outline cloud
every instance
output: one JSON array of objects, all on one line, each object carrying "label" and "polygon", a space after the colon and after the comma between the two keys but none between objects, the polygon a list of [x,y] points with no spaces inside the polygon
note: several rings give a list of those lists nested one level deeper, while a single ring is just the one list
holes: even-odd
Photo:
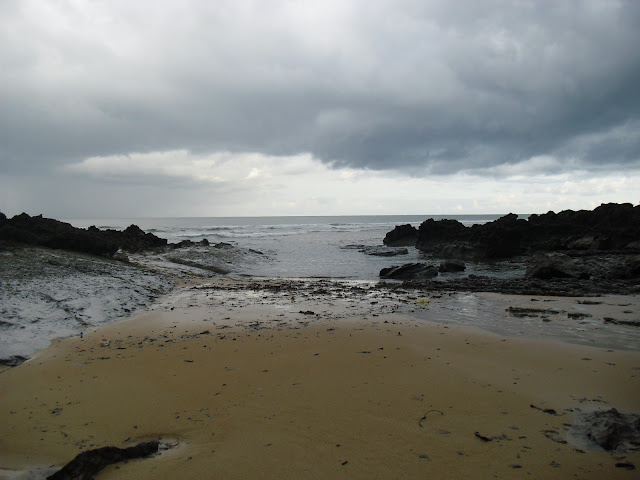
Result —
[{"label": "cloud", "polygon": [[[216,185],[219,190],[245,181],[278,183],[277,175],[308,174],[310,163],[340,172],[335,181],[346,178],[373,181],[378,175],[455,182],[467,174],[486,181],[538,175],[548,180],[566,171],[588,174],[637,172],[640,165],[640,50],[636,47],[640,21],[640,3],[620,0],[514,2],[499,0],[464,2],[397,0],[306,1],[242,0],[231,2],[112,1],[108,2],[9,0],[0,5],[0,174],[18,179],[53,175],[60,180],[139,184]],[[282,165],[275,174],[262,166],[266,163]],[[249,170],[233,172],[239,157]]]}]

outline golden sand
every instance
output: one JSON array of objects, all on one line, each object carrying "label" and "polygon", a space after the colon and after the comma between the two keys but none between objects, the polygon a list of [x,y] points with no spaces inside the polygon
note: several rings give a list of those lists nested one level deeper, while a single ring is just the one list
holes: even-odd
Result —
[{"label": "golden sand", "polygon": [[[599,407],[640,412],[640,354],[558,343],[506,338],[477,331],[432,324],[394,316],[347,322],[319,319],[307,326],[293,324],[256,330],[238,327],[222,328],[202,319],[176,322],[186,315],[183,308],[148,313],[77,338],[60,340],[32,360],[0,374],[0,460],[5,478],[19,478],[20,472],[40,467],[61,466],[83,450],[109,445],[124,447],[145,440],[159,438],[178,445],[156,456],[106,467],[97,479],[305,478],[392,479],[534,478],[575,479],[639,478],[640,452],[610,453],[587,448],[568,435],[575,410]],[[631,462],[639,469],[631,471],[615,467],[619,462]],[[247,318],[258,315],[254,309],[241,313]]]}]

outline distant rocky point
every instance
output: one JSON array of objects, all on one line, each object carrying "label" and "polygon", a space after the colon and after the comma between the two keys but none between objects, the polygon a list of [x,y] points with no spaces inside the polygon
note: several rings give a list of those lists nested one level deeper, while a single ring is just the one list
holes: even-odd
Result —
[{"label": "distant rocky point", "polygon": [[104,256],[112,256],[121,249],[131,252],[137,252],[167,245],[167,240],[143,231],[136,225],[132,225],[122,231],[109,229],[101,230],[94,226],[84,229],[74,227],[70,224],[53,219],[45,218],[41,215],[33,216],[23,213],[10,219],[0,212],[0,246],[30,245],[81,252]]},{"label": "distant rocky point", "polygon": [[470,259],[498,259],[530,254],[538,252],[589,251],[613,251],[640,252],[640,206],[610,203],[601,205],[592,211],[583,210],[577,211],[568,210],[557,213],[551,212],[541,215],[531,215],[526,221],[511,213],[492,222],[467,227],[454,219],[439,220],[427,219],[416,229],[408,225],[397,226],[387,234],[383,242],[386,246],[414,246],[420,250],[445,258]]}]

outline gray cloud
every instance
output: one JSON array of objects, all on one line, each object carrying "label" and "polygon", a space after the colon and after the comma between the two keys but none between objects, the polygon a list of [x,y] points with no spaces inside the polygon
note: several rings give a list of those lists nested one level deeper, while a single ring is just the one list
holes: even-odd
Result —
[{"label": "gray cloud", "polygon": [[579,161],[583,169],[640,167],[640,51],[637,47],[640,24],[640,3],[628,1],[466,2],[376,1],[287,3],[275,1],[219,2],[108,2],[103,5],[62,2],[46,5],[25,0],[2,2],[0,12],[0,171],[7,173],[36,172],[98,156],[180,149],[201,153],[224,151],[290,155],[307,152],[332,165],[372,169],[397,169],[417,176],[481,170],[545,155]]}]

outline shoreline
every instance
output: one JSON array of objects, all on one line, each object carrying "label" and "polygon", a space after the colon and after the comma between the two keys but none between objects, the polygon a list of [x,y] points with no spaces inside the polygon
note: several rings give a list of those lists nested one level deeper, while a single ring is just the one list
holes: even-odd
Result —
[{"label": "shoreline", "polygon": [[[640,468],[639,451],[609,453],[574,442],[569,427],[579,409],[612,408],[640,412],[640,353],[499,335],[410,316],[416,303],[399,302],[398,293],[358,287],[329,289],[330,281],[310,281],[292,294],[287,280],[225,279],[200,283],[174,291],[143,314],[87,332],[84,336],[61,339],[22,365],[0,373],[0,412],[7,421],[0,429],[0,478],[21,478],[7,469],[22,471],[66,463],[82,450],[108,445],[127,446],[132,442],[159,438],[179,445],[154,457],[106,467],[96,478],[198,478],[204,476],[228,478],[375,478],[467,478],[472,473],[483,478],[541,475],[551,478],[609,478],[627,473],[614,464],[628,461]],[[437,299],[421,311],[438,313]],[[262,284],[263,290],[246,290],[250,284]],[[555,416],[531,406],[557,411]]]}]

